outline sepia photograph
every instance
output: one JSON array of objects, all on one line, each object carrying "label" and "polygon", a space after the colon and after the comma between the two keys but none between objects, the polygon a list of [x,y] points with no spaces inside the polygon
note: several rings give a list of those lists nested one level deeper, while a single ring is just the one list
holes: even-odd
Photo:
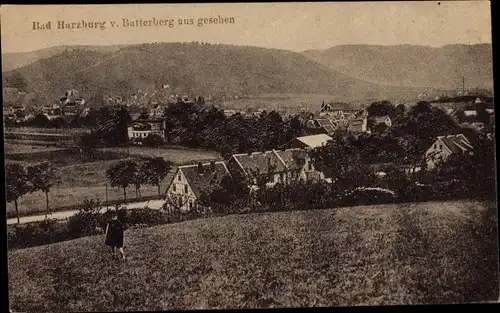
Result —
[{"label": "sepia photograph", "polygon": [[315,2],[56,5],[4,5],[0,6],[6,226],[8,308],[12,312],[84,312],[372,306],[435,304],[498,303],[500,295],[491,1],[374,1],[368,2]]}]

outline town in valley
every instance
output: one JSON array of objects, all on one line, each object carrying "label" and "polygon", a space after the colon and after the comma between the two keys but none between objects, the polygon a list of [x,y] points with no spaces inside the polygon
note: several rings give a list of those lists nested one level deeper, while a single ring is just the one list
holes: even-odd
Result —
[{"label": "town in valley", "polygon": [[[489,9],[477,1],[431,4],[355,3],[356,13],[339,4],[271,4],[257,14],[258,3],[230,10],[230,4],[189,7],[175,6],[178,16],[207,16],[184,20],[208,38],[203,42],[186,27],[172,27],[178,19],[161,19],[160,8],[152,6],[149,14],[127,5],[94,8],[119,27],[82,13],[82,23],[58,25],[104,28],[99,32],[110,44],[96,44],[65,30],[54,46],[47,32],[31,30],[16,42],[8,27],[17,23],[16,16],[33,21],[39,12],[2,7],[2,50],[2,76],[9,305],[10,312],[47,312],[304,307],[498,302],[499,272],[495,118],[492,47],[487,25]],[[415,26],[423,20],[441,25],[432,35]],[[45,22],[32,22],[35,30],[51,29],[48,13]],[[53,12],[52,22],[72,19]],[[168,35],[140,25],[162,26]],[[402,17],[415,16],[411,29]],[[382,18],[367,20],[362,11]],[[131,35],[143,28],[140,39]],[[252,32],[249,20],[258,25]],[[126,37],[118,34],[126,26]]]}]

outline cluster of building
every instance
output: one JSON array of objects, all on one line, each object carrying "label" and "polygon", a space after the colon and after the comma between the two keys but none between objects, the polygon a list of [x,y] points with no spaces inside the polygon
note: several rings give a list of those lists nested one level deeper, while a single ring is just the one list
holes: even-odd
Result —
[{"label": "cluster of building", "polygon": [[[298,181],[324,181],[331,184],[333,179],[314,166],[308,152],[313,149],[324,145],[333,138],[325,134],[299,137],[291,141],[279,149],[268,151],[234,154],[226,161],[216,161],[179,166],[166,192],[166,199],[175,199],[180,202],[177,207],[183,211],[188,211],[196,207],[203,191],[211,185],[219,185],[225,175],[244,177],[251,190],[258,190],[258,177],[262,175],[267,179],[266,187],[272,187],[278,183],[289,184]],[[437,137],[427,150],[423,157],[429,169],[433,169],[438,164],[452,155],[461,153],[472,154],[474,149],[473,145],[469,139],[462,134]],[[421,171],[420,165],[403,165],[398,167],[408,175]],[[368,166],[379,176],[385,176],[384,168],[388,164],[372,164]]]},{"label": "cluster of building", "polygon": [[279,149],[264,151],[234,154],[226,161],[213,161],[209,163],[200,163],[189,165],[179,166],[166,192],[166,197],[176,199],[180,201],[178,208],[184,211],[189,211],[197,205],[203,190],[211,185],[219,185],[225,175],[237,175],[244,178],[252,190],[258,189],[258,177],[266,177],[266,186],[271,187],[278,183],[289,184],[296,180],[309,181],[323,180],[331,182],[322,172],[315,168],[307,152],[311,149],[324,145],[333,138],[324,134],[309,136],[296,138]]},{"label": "cluster of building", "polygon": [[[368,121],[368,113],[366,110],[338,108],[335,108],[333,104],[325,104],[323,101],[319,114],[307,113],[302,115],[302,120],[304,121],[306,128],[306,132],[312,134],[323,133],[331,135],[339,130],[345,130],[352,133],[370,133],[371,131]],[[380,124],[384,124],[388,127],[392,127],[392,119],[388,116],[372,117],[372,127]]]}]

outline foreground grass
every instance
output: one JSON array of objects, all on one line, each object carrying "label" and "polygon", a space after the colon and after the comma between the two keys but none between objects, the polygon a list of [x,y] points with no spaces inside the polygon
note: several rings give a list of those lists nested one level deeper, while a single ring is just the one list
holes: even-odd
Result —
[{"label": "foreground grass", "polygon": [[[33,312],[106,311],[217,308],[245,308],[268,307],[407,304],[481,301],[498,297],[496,226],[488,228],[481,222],[488,207],[473,201],[456,201],[398,205],[366,206],[328,210],[238,215],[198,220],[137,230],[126,230],[126,249],[130,258],[126,261],[112,261],[103,244],[104,236],[95,236],[62,243],[9,252],[9,280],[10,300],[13,310]],[[476,237],[483,230],[483,236]]]}]

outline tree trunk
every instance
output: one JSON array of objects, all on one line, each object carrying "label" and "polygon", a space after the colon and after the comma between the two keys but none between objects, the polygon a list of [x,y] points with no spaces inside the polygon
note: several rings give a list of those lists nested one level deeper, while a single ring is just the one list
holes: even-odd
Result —
[{"label": "tree trunk", "polygon": [[126,195],[126,187],[123,187],[124,201],[126,201],[127,200]]},{"label": "tree trunk", "polygon": [[46,214],[46,218],[49,213],[49,204],[48,191],[45,192],[46,198],[46,211],[47,209]]},{"label": "tree trunk", "polygon": [[161,192],[160,184],[158,182],[157,188],[158,186],[158,196],[160,196]]},{"label": "tree trunk", "polygon": [[137,186],[135,189],[136,197],[137,200],[139,198],[139,194]]},{"label": "tree trunk", "polygon": [[18,205],[17,199],[14,200],[15,204],[15,208],[17,219],[17,223],[20,224],[20,218],[19,214]]}]

